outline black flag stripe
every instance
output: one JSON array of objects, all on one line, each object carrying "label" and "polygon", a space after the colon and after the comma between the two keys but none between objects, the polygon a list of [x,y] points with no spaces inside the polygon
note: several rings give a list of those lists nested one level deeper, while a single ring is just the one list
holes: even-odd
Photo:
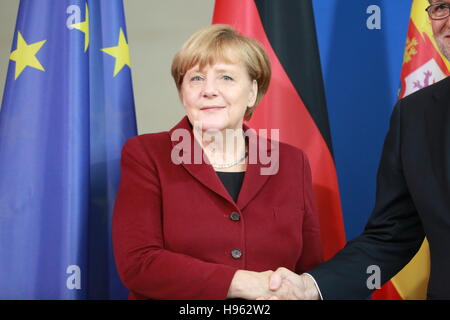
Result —
[{"label": "black flag stripe", "polygon": [[267,36],[279,60],[315,122],[325,141],[331,154],[333,154],[327,107],[324,90],[320,59],[315,26],[312,4],[310,0],[283,0],[279,1],[269,0],[255,0],[256,5]]}]

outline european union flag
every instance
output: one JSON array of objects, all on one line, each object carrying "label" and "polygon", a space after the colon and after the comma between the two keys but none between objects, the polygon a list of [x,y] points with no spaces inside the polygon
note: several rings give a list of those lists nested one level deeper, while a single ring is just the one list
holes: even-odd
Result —
[{"label": "european union flag", "polygon": [[113,203],[120,174],[119,162],[122,145],[130,137],[137,134],[131,78],[130,61],[122,0],[21,0],[17,20],[0,117],[0,299],[53,299],[126,298],[126,291],[117,277],[111,247],[110,226]]}]

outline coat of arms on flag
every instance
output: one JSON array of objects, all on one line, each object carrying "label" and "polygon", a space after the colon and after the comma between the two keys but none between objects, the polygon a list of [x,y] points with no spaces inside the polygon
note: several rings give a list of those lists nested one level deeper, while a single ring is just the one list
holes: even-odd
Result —
[{"label": "coat of arms on flag", "polygon": [[411,16],[408,30],[405,50],[401,75],[401,87],[399,97],[400,99],[416,91],[441,80],[450,74],[449,62],[441,55],[433,38],[431,27],[427,14],[425,10],[429,4],[427,0],[414,0],[412,5]]}]

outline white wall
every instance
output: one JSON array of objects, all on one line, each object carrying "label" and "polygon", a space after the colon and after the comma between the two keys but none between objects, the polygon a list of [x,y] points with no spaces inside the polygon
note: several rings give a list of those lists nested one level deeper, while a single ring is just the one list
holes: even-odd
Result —
[{"label": "white wall", "polygon": [[[9,63],[9,57],[11,50],[12,40],[15,28],[16,19],[19,2],[19,0],[0,0],[0,100],[2,99],[7,70]],[[0,106],[1,109],[1,103]]]},{"label": "white wall", "polygon": [[135,92],[135,99],[139,133],[167,130],[175,124],[184,114],[175,85],[170,74],[170,68],[173,56],[187,38],[198,29],[211,23],[214,1],[215,0],[124,0],[132,67],[133,85]]},{"label": "white wall", "polygon": [[[214,0],[124,0],[128,37],[131,59],[134,92],[139,133],[153,132],[167,130],[179,121],[184,114],[176,89],[170,74],[170,67],[173,56],[185,40],[198,29],[211,23]],[[15,24],[19,0],[0,0],[0,93],[2,98]]]}]

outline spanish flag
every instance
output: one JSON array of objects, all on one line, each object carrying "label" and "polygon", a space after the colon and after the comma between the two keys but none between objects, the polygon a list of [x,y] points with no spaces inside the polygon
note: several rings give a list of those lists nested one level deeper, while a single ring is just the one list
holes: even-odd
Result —
[{"label": "spanish flag", "polygon": [[[401,87],[399,91],[399,98],[402,98],[424,87],[439,81],[449,75],[450,63],[445,57],[441,55],[434,39],[433,34],[427,12],[425,10],[430,3],[426,0],[413,0],[401,73]],[[390,282],[375,293],[373,299],[392,299],[419,300],[426,299],[426,294],[430,269],[430,262],[428,242],[426,238],[419,251],[406,267],[399,272]]]},{"label": "spanish flag", "polygon": [[216,0],[212,23],[232,25],[240,32],[259,41],[270,56],[272,67],[272,79],[269,89],[250,122],[250,126],[256,129],[280,129],[280,140],[303,150],[307,153],[311,165],[313,185],[319,216],[322,238],[323,254],[325,259],[329,259],[345,245],[345,236],[336,171],[333,157],[327,110],[325,99],[312,5],[311,0],[274,1],[266,0]]}]

